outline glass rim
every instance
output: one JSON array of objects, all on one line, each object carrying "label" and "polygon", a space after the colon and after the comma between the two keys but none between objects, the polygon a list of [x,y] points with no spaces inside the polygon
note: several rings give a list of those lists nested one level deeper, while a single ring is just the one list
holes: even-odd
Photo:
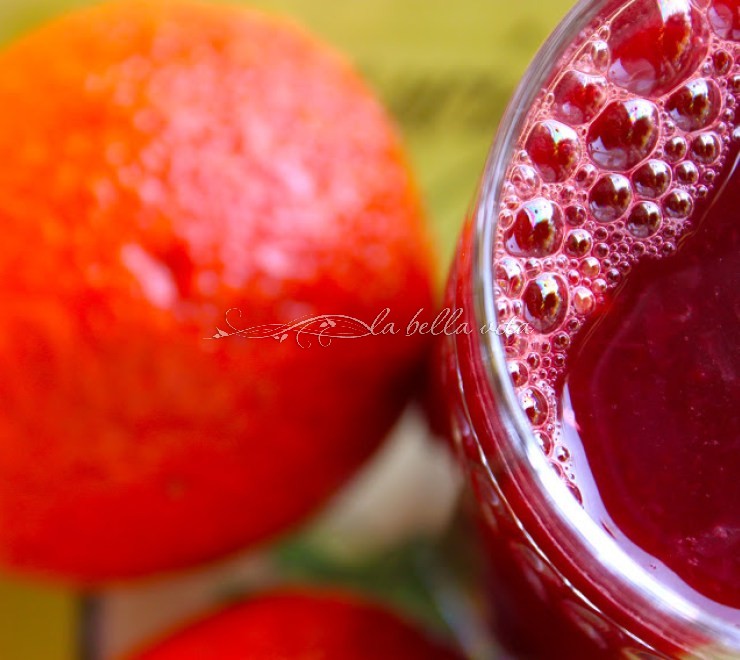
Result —
[{"label": "glass rim", "polygon": [[[712,652],[717,644],[732,652],[740,651],[740,628],[724,618],[702,609],[646,571],[586,512],[549,464],[519,403],[507,370],[503,345],[496,333],[481,334],[480,346],[487,382],[498,406],[507,432],[506,443],[520,463],[532,477],[542,499],[576,541],[601,563],[621,590],[625,588],[650,603],[664,615],[679,621],[684,627],[710,639]],[[578,33],[591,23],[605,7],[616,4],[616,0],[579,0],[558,25],[541,47],[527,68],[507,106],[488,156],[479,187],[477,202],[473,216],[472,251],[473,312],[477,326],[498,327],[493,278],[494,239],[497,225],[501,187],[527,114],[553,70]]]}]

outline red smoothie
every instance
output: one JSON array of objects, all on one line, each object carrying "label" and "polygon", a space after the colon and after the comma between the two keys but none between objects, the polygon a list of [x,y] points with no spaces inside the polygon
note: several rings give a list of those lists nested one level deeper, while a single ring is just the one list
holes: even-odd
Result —
[{"label": "red smoothie", "polygon": [[633,553],[648,569],[674,572],[689,589],[727,606],[740,608],[740,268],[738,247],[740,191],[735,170],[737,143],[735,109],[738,7],[728,0],[692,4],[688,1],[635,0],[608,17],[555,75],[540,104],[531,112],[516,162],[509,169],[499,221],[495,264],[499,315],[526,320],[536,332],[529,338],[514,337],[507,347],[511,373],[527,415],[580,500],[616,538],[628,540],[643,551]]},{"label": "red smoothie", "polygon": [[[556,58],[534,103],[524,110],[494,208],[493,287],[496,321],[526,322],[531,332],[504,337],[504,356],[520,407],[551,466],[590,517],[644,572],[685,605],[665,607],[621,597],[616,578],[606,571],[599,585],[599,555],[579,556],[585,541],[547,513],[540,494],[527,491],[530,478],[512,436],[514,423],[505,416],[502,390],[487,391],[488,370],[473,342],[454,338],[442,350],[455,439],[469,469],[489,540],[499,632],[510,647],[527,656],[540,657],[556,648],[589,657],[658,651],[672,654],[715,648],[711,633],[681,631],[690,618],[719,620],[717,630],[740,625],[740,193],[737,165],[740,136],[736,110],[740,96],[740,6],[738,0],[617,0],[605,2],[601,11]],[[484,184],[476,218],[464,235],[448,294],[449,305],[476,305],[476,244],[489,193]],[[716,648],[736,647],[725,639]]]}]

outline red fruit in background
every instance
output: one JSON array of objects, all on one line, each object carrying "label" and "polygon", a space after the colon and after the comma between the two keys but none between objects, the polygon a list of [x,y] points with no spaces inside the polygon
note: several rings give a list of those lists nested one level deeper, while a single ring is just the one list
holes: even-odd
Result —
[{"label": "red fruit in background", "polygon": [[[418,201],[395,131],[371,93],[338,55],[286,21],[241,9],[183,3],[159,4],[135,2],[101,6],[62,18],[0,53],[0,413],[0,565],[89,583],[184,567],[259,541],[301,520],[333,493],[376,447],[403,407],[426,343],[423,336],[405,337],[403,327],[420,307],[431,308],[431,259]],[[387,306],[399,334],[335,340],[323,349],[316,337],[281,331],[275,337],[204,339],[225,326],[225,311],[238,307],[242,316],[228,316],[238,328],[287,323],[321,314],[341,314],[369,323]]]},{"label": "red fruit in background", "polygon": [[422,632],[389,611],[347,595],[287,591],[261,596],[234,606],[195,624],[142,652],[132,656],[130,660],[244,660],[276,660],[280,658],[295,660],[459,660],[461,656],[427,637]]}]

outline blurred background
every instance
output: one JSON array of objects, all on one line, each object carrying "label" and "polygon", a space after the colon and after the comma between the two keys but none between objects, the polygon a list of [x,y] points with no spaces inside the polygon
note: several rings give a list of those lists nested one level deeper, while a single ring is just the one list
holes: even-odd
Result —
[{"label": "blurred background", "polygon": [[[104,593],[84,596],[61,588],[0,575],[0,657],[4,660],[70,660],[79,657],[84,634],[104,657],[114,657],[135,643],[169,627],[230,596],[287,579],[347,584],[383,597],[431,625],[439,624],[438,584],[423,577],[434,571],[434,543],[453,519],[459,486],[454,467],[442,445],[431,441],[419,411],[409,411],[371,464],[310,524],[273,547],[182,575],[113,588]],[[441,284],[488,149],[509,96],[540,43],[574,3],[570,0],[457,0],[257,0],[249,4],[291,16],[348,54],[377,92],[400,126],[422,189],[438,247]],[[0,5],[0,46],[40,23],[73,8],[92,3],[82,0],[1,0]]]}]

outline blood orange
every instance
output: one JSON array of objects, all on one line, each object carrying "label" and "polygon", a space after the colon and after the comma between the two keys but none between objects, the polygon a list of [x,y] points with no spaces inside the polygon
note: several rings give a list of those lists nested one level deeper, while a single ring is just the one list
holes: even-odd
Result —
[{"label": "blood orange", "polygon": [[243,315],[229,317],[237,328],[284,323],[325,314],[340,314],[369,323],[387,306],[398,326],[431,301],[431,257],[416,194],[396,133],[377,101],[341,57],[294,25],[250,10],[196,4],[132,2],[99,6],[60,19],[0,52],[0,301],[0,560],[1,564],[89,583],[187,566],[261,540],[304,518],[334,491],[374,450],[402,407],[426,339],[386,334],[302,348],[291,330],[263,339],[236,337],[208,340],[231,307]]}]

